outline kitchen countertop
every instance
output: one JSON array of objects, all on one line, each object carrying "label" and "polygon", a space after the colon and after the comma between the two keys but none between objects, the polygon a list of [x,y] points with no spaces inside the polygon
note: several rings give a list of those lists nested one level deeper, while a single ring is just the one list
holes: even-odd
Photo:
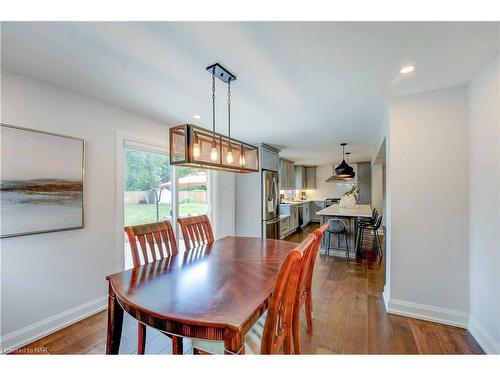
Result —
[{"label": "kitchen countertop", "polygon": [[371,217],[372,213],[371,210],[371,206],[368,204],[363,204],[357,205],[353,208],[340,208],[338,204],[334,204],[330,206],[316,212],[317,215],[330,216],[358,217]]},{"label": "kitchen countertop", "polygon": [[286,205],[297,205],[305,203],[317,201],[318,200],[312,200],[308,199],[308,200],[295,201],[289,202],[283,202],[279,204]]}]

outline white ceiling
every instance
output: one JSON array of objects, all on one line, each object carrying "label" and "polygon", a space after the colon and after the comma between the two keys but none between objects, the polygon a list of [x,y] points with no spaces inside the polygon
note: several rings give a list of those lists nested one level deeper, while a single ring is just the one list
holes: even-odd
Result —
[{"label": "white ceiling", "polygon": [[[211,79],[204,67],[218,60],[239,76],[232,86],[232,136],[251,143],[265,142],[283,148],[282,155],[303,163],[316,164],[338,161],[340,152],[339,142],[350,142],[351,161],[369,160],[378,150],[378,139],[388,99],[395,96],[468,82],[499,50],[499,23],[447,22],[432,23],[332,22],[240,22],[234,23],[144,22],[112,23],[71,22],[44,23],[22,22],[8,23],[2,22],[2,68],[83,95],[152,117],[171,125],[188,122],[211,127]],[[225,86],[218,81],[218,130],[226,132]],[[418,64],[417,71],[402,78],[398,70],[406,63]],[[193,119],[194,113],[202,116],[200,120]]]}]

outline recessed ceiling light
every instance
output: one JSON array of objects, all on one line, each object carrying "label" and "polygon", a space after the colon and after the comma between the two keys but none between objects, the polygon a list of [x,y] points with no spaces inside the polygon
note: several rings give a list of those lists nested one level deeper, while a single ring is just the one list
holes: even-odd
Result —
[{"label": "recessed ceiling light", "polygon": [[201,117],[200,115],[193,115],[193,118],[198,119],[202,118]]},{"label": "recessed ceiling light", "polygon": [[404,66],[400,71],[401,74],[407,74],[414,71],[416,68],[416,66],[414,65],[407,65],[409,66]]}]

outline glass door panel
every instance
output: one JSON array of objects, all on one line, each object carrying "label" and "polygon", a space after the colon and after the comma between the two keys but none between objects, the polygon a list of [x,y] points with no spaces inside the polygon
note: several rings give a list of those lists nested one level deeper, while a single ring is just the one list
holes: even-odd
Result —
[{"label": "glass door panel", "polygon": [[[172,221],[172,169],[169,162],[168,154],[155,151],[150,151],[142,148],[138,149],[126,147],[124,151],[124,225],[129,226],[157,222],[165,220]],[[126,269],[132,267],[130,248],[127,236],[125,236],[125,265]]]}]

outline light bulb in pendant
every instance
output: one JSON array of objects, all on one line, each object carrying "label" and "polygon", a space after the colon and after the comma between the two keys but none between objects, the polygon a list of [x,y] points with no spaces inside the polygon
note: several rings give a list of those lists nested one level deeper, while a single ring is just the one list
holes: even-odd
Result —
[{"label": "light bulb in pendant", "polygon": [[245,157],[243,153],[240,156],[240,158],[239,163],[241,167],[245,166]]},{"label": "light bulb in pendant", "polygon": [[197,136],[195,136],[195,140],[193,146],[193,155],[194,159],[198,159],[199,158],[201,154],[201,150],[200,143]]},{"label": "light bulb in pendant", "polygon": [[235,161],[234,160],[233,154],[231,149],[229,149],[226,155],[226,163],[231,164]]},{"label": "light bulb in pendant", "polygon": [[214,142],[211,149],[210,156],[211,161],[215,162],[218,161],[218,151],[216,145],[216,143]]}]

